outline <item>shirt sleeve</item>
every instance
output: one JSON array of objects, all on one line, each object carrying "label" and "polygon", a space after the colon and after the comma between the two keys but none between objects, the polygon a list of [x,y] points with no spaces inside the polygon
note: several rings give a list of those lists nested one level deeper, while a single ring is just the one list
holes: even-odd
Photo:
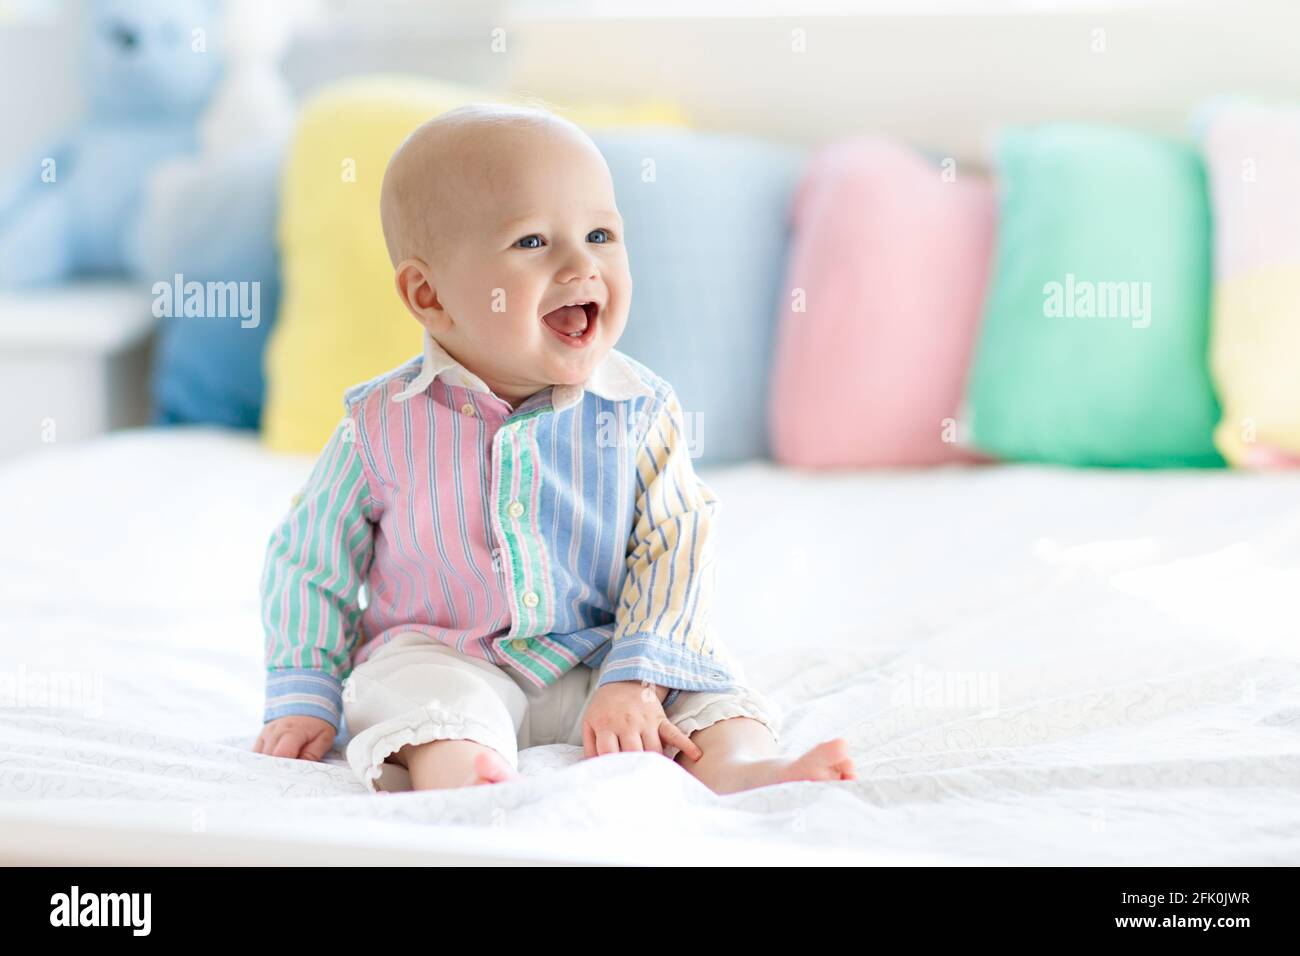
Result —
[{"label": "shirt sleeve", "polygon": [[627,680],[648,681],[671,689],[663,704],[668,707],[683,690],[725,690],[734,685],[734,675],[724,650],[715,637],[711,617],[714,583],[712,535],[719,502],[709,486],[694,473],[686,437],[683,412],[675,392],[670,390],[637,453],[638,492],[633,529],[626,560],[628,569],[616,614],[616,625],[598,684]]},{"label": "shirt sleeve", "polygon": [[292,715],[307,715],[324,718],[340,729],[342,712],[342,681],[358,639],[361,613],[359,594],[373,555],[373,527],[370,511],[370,497],[351,419],[346,417],[329,439],[305,486],[295,495],[290,510],[272,534],[267,551],[261,583],[261,601],[268,673],[264,721]]}]

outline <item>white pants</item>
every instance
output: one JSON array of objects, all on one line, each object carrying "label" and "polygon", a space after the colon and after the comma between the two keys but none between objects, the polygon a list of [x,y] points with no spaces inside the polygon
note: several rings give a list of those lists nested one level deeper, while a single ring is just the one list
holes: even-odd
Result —
[{"label": "white pants", "polygon": [[[548,687],[538,688],[513,669],[471,657],[420,633],[400,633],[353,670],[344,700],[344,712],[350,737],[346,753],[353,771],[372,790],[409,790],[411,781],[405,768],[385,760],[404,746],[446,739],[467,739],[492,747],[517,770],[519,749],[560,742],[583,747],[582,718],[596,690],[600,672],[580,664]],[[776,738],[780,715],[772,703],[757,692],[741,686],[726,692],[682,692],[664,714],[687,735],[721,720],[744,715],[764,723]],[[679,748],[664,744],[665,757],[675,758]]]}]

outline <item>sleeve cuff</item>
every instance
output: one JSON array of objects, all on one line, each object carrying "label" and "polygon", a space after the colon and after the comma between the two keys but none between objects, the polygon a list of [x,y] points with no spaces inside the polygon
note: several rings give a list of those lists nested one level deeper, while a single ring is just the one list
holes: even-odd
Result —
[{"label": "sleeve cuff", "polygon": [[309,669],[288,668],[268,671],[264,723],[285,716],[313,716],[330,722],[338,733],[341,725],[342,711],[342,682],[329,672]]},{"label": "sleeve cuff", "polygon": [[665,707],[675,700],[679,691],[725,691],[735,686],[733,674],[721,661],[692,652],[676,643],[654,634],[634,633],[615,638],[604,660],[597,686],[616,681],[643,681],[670,688],[671,692],[664,702]]}]

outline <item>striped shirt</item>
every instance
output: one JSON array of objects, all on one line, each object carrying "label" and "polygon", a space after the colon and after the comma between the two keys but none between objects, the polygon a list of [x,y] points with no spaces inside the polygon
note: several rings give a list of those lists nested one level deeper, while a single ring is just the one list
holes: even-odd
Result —
[{"label": "striped shirt", "polygon": [[692,468],[682,408],[672,386],[633,359],[612,349],[583,386],[548,386],[513,409],[426,334],[424,355],[346,393],[346,413],[269,543],[261,588],[268,674],[265,720],[292,715],[315,715],[341,727],[343,684],[351,670],[400,632],[417,631],[470,655],[513,669],[541,688],[579,664],[605,668],[598,682],[643,681],[670,688],[666,706],[683,690],[730,690],[739,674],[713,633],[710,613],[715,573],[710,536],[719,501]]}]

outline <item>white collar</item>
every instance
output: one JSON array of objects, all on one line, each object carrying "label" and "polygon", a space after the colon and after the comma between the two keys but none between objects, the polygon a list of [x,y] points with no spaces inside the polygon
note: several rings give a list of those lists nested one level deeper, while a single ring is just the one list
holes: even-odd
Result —
[{"label": "white collar", "polygon": [[[554,385],[550,401],[556,413],[577,404],[586,390],[610,400],[622,401],[639,396],[653,397],[654,392],[641,378],[621,353],[612,348],[583,385]],[[424,336],[424,360],[419,374],[407,387],[393,396],[393,401],[404,401],[425,391],[437,377],[446,373],[444,380],[451,384],[494,395],[484,381],[452,357],[426,329]]]}]

